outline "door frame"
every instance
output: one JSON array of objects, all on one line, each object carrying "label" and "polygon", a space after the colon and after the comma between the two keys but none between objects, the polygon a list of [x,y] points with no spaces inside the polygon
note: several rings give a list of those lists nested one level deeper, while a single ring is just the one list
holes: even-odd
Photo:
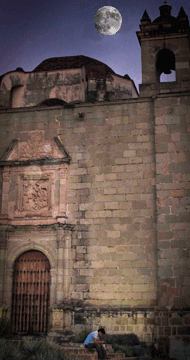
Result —
[{"label": "door frame", "polygon": [[[19,256],[18,256],[14,263],[13,275],[12,298],[11,319],[16,333],[25,333],[29,334],[36,333],[47,333],[48,331],[50,309],[49,308],[50,297],[51,277],[50,271],[51,267],[49,260],[43,252],[35,249],[24,252]],[[23,263],[19,265],[20,258],[22,258]],[[42,262],[47,260],[46,265]],[[18,269],[21,273],[17,275]]]}]

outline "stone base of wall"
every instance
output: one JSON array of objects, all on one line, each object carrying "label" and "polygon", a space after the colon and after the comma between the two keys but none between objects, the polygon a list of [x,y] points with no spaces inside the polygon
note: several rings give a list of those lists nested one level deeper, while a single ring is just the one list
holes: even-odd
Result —
[{"label": "stone base of wall", "polygon": [[83,332],[96,330],[100,327],[104,327],[107,333],[112,334],[126,334],[133,333],[137,335],[140,341],[144,341],[149,344],[154,342],[154,309],[152,308],[133,309],[127,308],[98,308],[91,306],[74,306],[72,307],[63,309],[63,317],[66,316],[68,320],[68,314],[70,311],[70,326],[65,327],[64,329],[72,330],[76,335],[78,332],[85,331]]},{"label": "stone base of wall", "polygon": [[169,310],[155,311],[155,338],[165,337],[172,336],[179,338],[183,338],[184,337],[190,341],[190,309],[180,309],[178,310]]},{"label": "stone base of wall", "polygon": [[[62,307],[63,313],[56,311],[56,317],[58,313],[66,320],[62,321],[60,318],[60,324],[62,323],[67,326],[63,326],[63,331],[68,330],[72,331],[74,335],[93,331],[100,327],[104,327],[108,334],[128,334],[133,333],[138,336],[140,341],[144,341],[148,344],[153,344],[161,351],[171,357],[181,360],[186,360],[190,353],[190,309],[169,310],[165,309],[160,310],[152,308],[98,308],[91,306],[86,306],[77,304],[79,305],[65,306]],[[59,329],[59,335],[61,330]]]},{"label": "stone base of wall", "polygon": [[190,357],[190,308],[183,309],[173,310],[167,310],[155,311],[155,316],[154,320],[155,324],[154,329],[154,335],[155,341],[158,345],[160,350],[170,355],[170,357],[181,360],[185,360]]}]

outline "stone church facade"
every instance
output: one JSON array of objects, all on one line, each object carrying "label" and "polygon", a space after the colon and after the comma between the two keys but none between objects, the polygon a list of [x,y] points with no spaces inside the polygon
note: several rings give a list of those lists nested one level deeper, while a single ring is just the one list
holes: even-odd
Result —
[{"label": "stone church facade", "polygon": [[[139,96],[132,80],[127,75],[123,77],[116,74],[107,66],[96,60],[82,56],[48,59],[28,74],[20,68],[1,76],[0,109],[0,144],[1,188],[0,241],[0,291],[1,311],[11,318],[16,332],[21,333],[44,332],[53,335],[62,334],[65,330],[94,329],[100,325],[105,326],[108,333],[135,333],[142,340],[152,342],[161,339],[167,344],[175,339],[182,342],[190,336],[190,294],[189,179],[190,59],[188,19],[182,7],[176,18],[171,15],[171,7],[163,4],[160,8],[160,16],[152,22],[145,10],[137,36],[141,46],[142,62],[142,83],[139,88]],[[172,82],[160,82],[161,73],[169,74],[171,70],[175,70],[176,80]]]}]

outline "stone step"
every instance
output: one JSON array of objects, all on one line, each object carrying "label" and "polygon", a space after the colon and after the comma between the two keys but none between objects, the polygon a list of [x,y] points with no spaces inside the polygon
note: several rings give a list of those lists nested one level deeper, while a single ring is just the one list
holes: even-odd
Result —
[{"label": "stone step", "polygon": [[[73,356],[73,360],[74,359],[76,355],[76,359],[78,360],[98,360],[98,356],[97,353],[88,354],[90,353],[83,354],[69,354],[68,352],[69,359],[71,355],[71,359]],[[135,357],[129,357],[125,358],[125,355],[120,353],[116,353],[114,354],[107,354],[110,360],[122,360],[126,359],[127,360],[137,360],[137,358]]]},{"label": "stone step", "polygon": [[[92,359],[97,359],[97,355],[96,351],[92,353],[87,352],[89,351],[81,352],[71,352],[66,350],[65,353],[71,356],[76,356],[78,358],[83,358],[87,359],[87,358],[91,359],[94,358]],[[107,356],[111,359],[125,359],[125,354],[123,353],[116,353],[112,352],[112,353],[107,352]]]},{"label": "stone step", "polygon": [[[87,351],[86,350],[88,349],[85,349],[83,344],[79,343],[61,343],[61,345],[60,343],[61,347],[69,349],[67,350],[73,349],[77,349],[77,350],[79,349]],[[105,347],[107,351],[111,351],[112,353],[113,349],[111,344],[105,344]],[[94,348],[93,350],[95,350]]]},{"label": "stone step", "polygon": [[[66,351],[70,353],[80,354],[84,353],[88,353],[89,352],[88,349],[84,348],[75,348],[65,347],[65,346],[63,347],[61,346],[64,351]],[[114,350],[112,349],[107,349],[106,347],[106,352],[114,354]],[[96,349],[92,349],[92,352],[96,352]]]},{"label": "stone step", "polygon": [[[81,355],[76,355],[76,359],[79,360],[98,360],[98,355],[96,354],[83,354]],[[118,355],[117,357],[113,357],[109,356],[109,359],[112,360],[120,360],[124,359],[122,358]],[[75,359],[75,355],[71,355],[74,356],[70,358],[70,356],[68,353],[69,359],[73,358],[71,359]]]},{"label": "stone step", "polygon": [[[83,343],[75,343],[61,342],[61,346],[63,347],[70,348],[77,348],[77,349],[79,348],[84,349],[84,347]],[[106,349],[112,350],[113,349],[111,344],[105,344]],[[55,340],[52,338],[50,338],[50,340]]]},{"label": "stone step", "polygon": [[[70,356],[77,357],[77,360],[98,360],[98,356],[96,351],[94,348],[91,354],[86,348],[79,346],[81,347],[71,346],[71,347],[64,345],[65,346],[60,346],[64,349],[65,353],[69,355]],[[107,356],[108,356],[110,360],[121,360],[125,359],[125,354],[120,352],[116,352],[115,354],[111,346],[107,347],[107,345],[106,344],[106,348]],[[138,358],[134,357],[128,357],[127,360],[135,360]]]}]

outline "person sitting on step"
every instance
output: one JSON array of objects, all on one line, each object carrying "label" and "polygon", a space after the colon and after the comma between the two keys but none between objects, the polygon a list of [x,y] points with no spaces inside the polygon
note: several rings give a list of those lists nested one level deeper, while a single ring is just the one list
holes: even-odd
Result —
[{"label": "person sitting on step", "polygon": [[104,328],[99,328],[98,331],[94,331],[89,334],[86,338],[84,342],[84,347],[88,349],[91,353],[92,351],[92,349],[95,348],[98,354],[98,358],[101,359],[108,359],[105,348],[104,348],[103,344],[105,344],[105,341],[101,340],[100,340],[103,335],[105,335],[105,331]]}]

